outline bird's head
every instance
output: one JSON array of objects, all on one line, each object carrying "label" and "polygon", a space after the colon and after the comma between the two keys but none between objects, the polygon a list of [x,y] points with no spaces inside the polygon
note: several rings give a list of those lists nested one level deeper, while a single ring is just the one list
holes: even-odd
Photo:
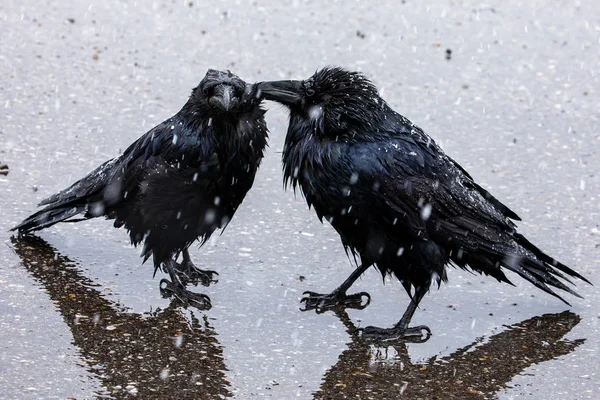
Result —
[{"label": "bird's head", "polygon": [[316,133],[328,136],[335,136],[359,131],[380,115],[380,111],[386,106],[384,101],[378,94],[375,86],[361,73],[348,71],[337,67],[328,67],[318,71],[311,77],[305,81],[290,80],[263,82],[259,84],[259,92],[263,98],[279,102],[289,108],[294,117],[299,117],[311,122]]},{"label": "bird's head", "polygon": [[209,69],[200,84],[193,90],[191,98],[204,106],[209,108],[213,112],[219,114],[224,114],[241,112],[254,105],[254,97],[248,94],[253,90],[252,85],[248,85],[236,75],[228,71],[221,71]]}]

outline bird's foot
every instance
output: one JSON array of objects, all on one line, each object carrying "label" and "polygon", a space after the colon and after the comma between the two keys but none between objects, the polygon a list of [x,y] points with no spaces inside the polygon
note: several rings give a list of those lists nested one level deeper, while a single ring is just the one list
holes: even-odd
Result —
[{"label": "bird's foot", "polygon": [[189,306],[202,310],[209,310],[212,306],[211,302],[209,297],[203,294],[199,294],[188,291],[182,284],[175,284],[165,278],[160,281],[160,291],[163,298],[172,298],[186,308]]},{"label": "bird's foot", "polygon": [[419,326],[404,328],[398,326],[391,328],[381,328],[372,326],[368,326],[364,328],[359,328],[358,331],[363,339],[370,342],[381,343],[401,342],[422,343],[426,342],[432,335],[430,328],[424,325]]},{"label": "bird's foot", "polygon": [[219,275],[216,271],[208,270],[202,270],[196,267],[190,260],[185,260],[175,266],[175,272],[183,284],[186,285],[190,283],[197,287],[198,283],[204,286],[208,286],[212,283],[215,283],[219,281],[214,277]]},{"label": "bird's foot", "polygon": [[301,309],[302,311],[315,310],[320,313],[333,309],[342,308],[346,308],[363,309],[369,305],[371,298],[367,292],[362,292],[354,294],[348,295],[339,291],[335,291],[329,294],[321,294],[309,291],[303,293],[304,297],[300,301],[304,303],[304,308]]}]

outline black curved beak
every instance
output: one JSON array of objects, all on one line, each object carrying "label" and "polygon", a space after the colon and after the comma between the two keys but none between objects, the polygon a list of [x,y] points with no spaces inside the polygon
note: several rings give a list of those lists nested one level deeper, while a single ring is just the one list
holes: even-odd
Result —
[{"label": "black curved beak", "polygon": [[292,105],[299,104],[302,100],[302,81],[292,80],[283,80],[281,81],[269,81],[260,83],[258,89],[260,94],[264,99],[276,101],[284,105]]},{"label": "black curved beak", "polygon": [[222,83],[215,87],[214,93],[212,97],[213,104],[225,111],[230,111],[233,105],[233,103],[237,103],[237,98],[235,98],[234,88],[230,84]]}]

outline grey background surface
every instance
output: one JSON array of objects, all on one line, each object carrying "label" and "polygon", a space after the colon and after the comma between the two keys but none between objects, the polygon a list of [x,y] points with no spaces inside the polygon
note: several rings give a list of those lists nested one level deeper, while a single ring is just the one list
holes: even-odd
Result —
[{"label": "grey background surface", "polygon": [[[392,107],[419,125],[482,184],[523,218],[519,229],[543,249],[589,278],[596,286],[579,285],[583,299],[569,298],[580,321],[566,336],[567,340],[586,339],[574,350],[549,361],[531,364],[495,392],[474,394],[482,398],[591,399],[600,397],[599,230],[600,3],[591,0],[544,2],[461,1],[405,2],[228,1],[210,2],[186,1],[2,1],[0,7],[0,160],[11,168],[0,180],[0,399],[94,398],[99,392],[119,398],[135,396],[143,382],[113,389],[95,369],[61,311],[61,299],[48,296],[48,286],[28,272],[10,240],[8,229],[35,210],[36,202],[71,183],[108,158],[114,157],[138,136],[177,111],[208,68],[230,69],[248,81],[309,77],[319,66],[338,65],[365,72]],[[352,271],[336,233],[308,210],[302,198],[282,190],[280,156],[287,124],[286,111],[274,103],[265,103],[272,139],[253,189],[224,234],[191,253],[197,264],[220,272],[220,283],[203,290],[215,305],[211,311],[183,313],[210,321],[222,359],[225,394],[240,399],[260,397],[310,399],[351,339],[335,314],[300,313],[298,300],[304,290],[330,291]],[[531,317],[563,311],[568,307],[515,277],[516,288],[463,271],[451,270],[449,284],[427,295],[413,323],[429,325],[435,335],[426,343],[406,346],[410,361],[417,364],[434,356],[442,358]],[[150,265],[140,265],[139,250],[131,248],[126,231],[112,229],[110,221],[97,220],[55,226],[39,235],[73,263],[77,271],[92,282],[100,295],[125,314],[143,314],[169,305],[160,295]],[[353,324],[389,326],[398,319],[408,300],[398,282],[385,282],[373,269],[353,289],[370,291],[374,300],[366,310],[348,312]],[[397,371],[397,385],[409,399],[411,387],[429,383],[409,380]],[[347,398],[369,398],[371,392],[355,385]],[[446,49],[452,49],[451,60],[445,60]],[[179,357],[199,357],[190,351]],[[386,373],[374,366],[371,374]]]}]

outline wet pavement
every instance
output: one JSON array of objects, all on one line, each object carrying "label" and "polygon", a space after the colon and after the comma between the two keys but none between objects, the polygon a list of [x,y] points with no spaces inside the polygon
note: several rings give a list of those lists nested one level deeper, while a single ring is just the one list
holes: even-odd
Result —
[{"label": "wet pavement", "polygon": [[[159,398],[390,399],[473,398],[594,399],[600,397],[600,295],[597,290],[600,279],[600,189],[600,6],[596,1],[565,2],[411,2],[321,2],[225,1],[210,5],[189,1],[155,1],[144,7],[126,2],[40,2],[7,0],[0,5],[0,163],[0,205],[0,399]],[[304,290],[327,292],[346,279],[352,268],[333,229],[320,223],[301,198],[283,190],[279,161],[288,117],[280,106],[265,102],[272,140],[254,186],[224,234],[190,252],[197,265],[220,272],[218,284],[196,289],[210,296],[214,307],[209,311],[182,310],[161,298],[150,265],[140,265],[139,250],[131,247],[126,232],[103,220],[58,225],[40,233],[37,239],[15,240],[7,230],[35,210],[35,204],[117,154],[148,129],[178,111],[208,68],[231,69],[248,81],[308,77],[316,68],[332,64],[362,70],[377,84],[385,100],[424,129],[481,184],[524,218],[519,229],[540,247],[589,278],[596,286],[578,284],[584,299],[569,297],[571,308],[513,276],[516,288],[458,270],[449,271],[450,283],[426,296],[412,322],[429,325],[434,335],[425,343],[378,347],[364,344],[353,330],[366,325],[389,326],[398,320],[408,300],[400,285],[369,270],[353,289],[372,293],[372,302],[366,309],[335,313],[300,312],[298,300]]]}]

